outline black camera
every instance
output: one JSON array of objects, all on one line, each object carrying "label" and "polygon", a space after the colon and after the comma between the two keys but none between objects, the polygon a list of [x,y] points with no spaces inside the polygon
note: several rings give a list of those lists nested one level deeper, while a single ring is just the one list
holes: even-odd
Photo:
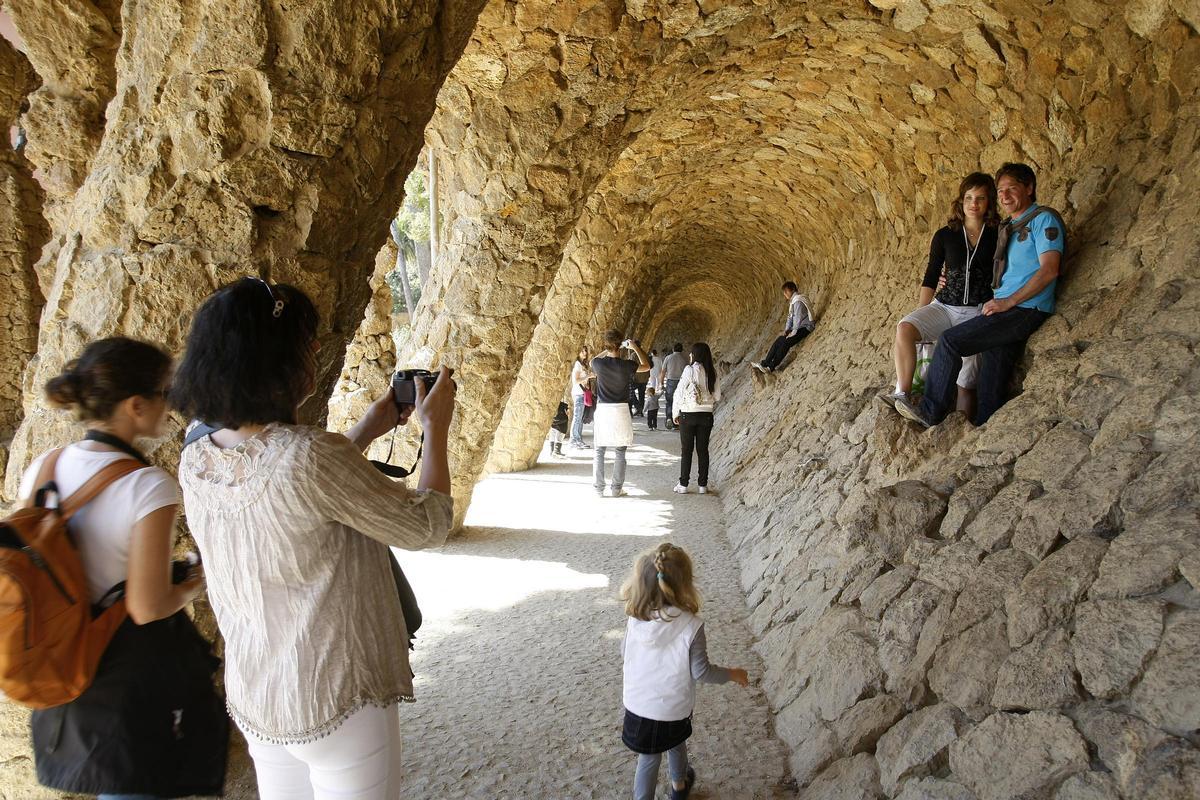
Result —
[{"label": "black camera", "polygon": [[401,407],[416,405],[416,384],[418,380],[424,383],[426,395],[432,389],[438,377],[438,373],[420,369],[404,369],[395,373],[391,382],[396,404]]}]

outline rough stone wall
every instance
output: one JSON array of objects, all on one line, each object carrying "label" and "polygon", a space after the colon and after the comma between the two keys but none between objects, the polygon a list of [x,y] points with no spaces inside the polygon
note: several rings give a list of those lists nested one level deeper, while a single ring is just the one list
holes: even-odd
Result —
[{"label": "rough stone wall", "polygon": [[[33,178],[31,165],[24,155],[12,148],[6,138],[0,146],[0,291],[5,299],[0,314],[0,484],[1,488],[9,443],[21,417],[22,376],[26,365],[36,350],[37,326],[42,299],[33,267],[49,232],[41,213],[43,192]],[[37,86],[37,78],[25,57],[5,40],[0,39],[0,128],[6,133],[16,121],[25,98]],[[0,503],[4,492],[0,487]]]},{"label": "rough stone wall", "polygon": [[[28,157],[39,169],[39,180],[46,192],[44,214],[55,230],[66,226],[70,202],[90,171],[91,161],[101,143],[105,125],[105,108],[114,95],[116,83],[115,59],[121,36],[121,3],[117,0],[76,0],[66,3],[55,0],[9,0],[4,4],[27,47],[30,59],[42,83],[29,99],[29,108],[21,120],[29,134]],[[48,280],[42,289],[48,292]]]}]

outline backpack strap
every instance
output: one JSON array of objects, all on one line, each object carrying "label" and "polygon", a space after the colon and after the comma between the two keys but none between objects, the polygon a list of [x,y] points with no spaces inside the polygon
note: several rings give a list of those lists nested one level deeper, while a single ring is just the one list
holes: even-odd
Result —
[{"label": "backpack strap", "polygon": [[27,497],[21,499],[20,508],[30,508],[40,504],[39,500],[43,497],[42,492],[43,488],[54,481],[57,462],[61,454],[65,448],[57,448],[48,452],[42,462],[31,494]]},{"label": "backpack strap", "polygon": [[60,502],[60,511],[64,521],[68,520],[84,506],[91,501],[113,482],[147,467],[131,457],[114,462],[103,468],[90,478],[75,492]]}]

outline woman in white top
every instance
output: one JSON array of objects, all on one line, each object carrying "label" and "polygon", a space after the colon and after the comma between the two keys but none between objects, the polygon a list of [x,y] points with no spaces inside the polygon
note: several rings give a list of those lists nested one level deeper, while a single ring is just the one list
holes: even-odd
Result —
[{"label": "woman in white top", "polygon": [[577,355],[577,359],[571,367],[570,388],[572,400],[572,422],[570,443],[574,448],[581,449],[588,447],[582,438],[585,404],[585,389],[591,376],[589,367],[591,359],[588,345],[583,345]]},{"label": "woman in white top", "polygon": [[[446,440],[454,406],[455,387],[445,367],[426,396],[423,382],[416,383],[415,406],[399,407],[390,388],[345,435],[297,423],[298,407],[315,389],[318,318],[311,300],[297,288],[246,278],[219,289],[197,310],[171,398],[185,414],[219,428],[184,450],[179,471],[188,522],[205,561],[209,598],[226,643],[225,682],[229,712],[247,739],[262,799],[336,797],[346,800],[394,800],[400,793],[400,723],[397,703],[414,699],[405,623],[391,568],[389,545],[415,549],[443,544],[453,521]],[[414,411],[423,425],[424,455],[417,491],[386,478],[361,453],[373,440],[405,422]]]},{"label": "woman in white top", "polygon": [[[133,444],[140,438],[162,437],[167,410],[166,397],[171,370],[171,357],[152,345],[120,336],[93,342],[44,388],[52,405],[73,410],[89,429],[84,440],[64,447],[54,461],[52,478],[59,498],[68,498],[94,476],[114,462],[133,459],[143,467],[113,481],[69,520],[69,530],[81,556],[91,604],[107,608],[119,595],[122,581],[127,618],[108,645],[91,686],[73,702],[34,712],[31,724],[39,781],[53,788],[110,797],[153,797],[219,793],[223,785],[228,722],[213,688],[208,649],[182,610],[199,593],[203,580],[196,567],[180,583],[173,583],[171,558],[179,499],[179,485],[164,469],[150,466]],[[35,460],[22,477],[20,497],[33,497],[47,453]],[[205,761],[213,768],[200,777],[180,774],[172,765]],[[191,705],[178,699],[190,691],[194,693]],[[174,730],[176,737],[148,734]]]},{"label": "woman in white top", "polygon": [[674,422],[679,427],[681,444],[681,469],[679,482],[673,491],[677,493],[687,493],[694,449],[698,462],[698,485],[700,494],[708,494],[709,444],[713,424],[715,404],[720,400],[720,391],[710,348],[705,342],[697,342],[691,347],[689,364],[683,371],[673,397],[673,408]]}]

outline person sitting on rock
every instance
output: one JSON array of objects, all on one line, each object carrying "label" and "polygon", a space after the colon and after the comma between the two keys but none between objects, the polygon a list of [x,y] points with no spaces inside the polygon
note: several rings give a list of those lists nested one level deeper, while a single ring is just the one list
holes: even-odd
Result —
[{"label": "person sitting on rock", "polygon": [[941,423],[954,404],[954,381],[966,356],[980,355],[976,424],[982,425],[1004,404],[1006,387],[1027,340],[1054,311],[1056,287],[1065,248],[1065,227],[1058,211],[1036,204],[1036,177],[1029,165],[1006,162],[996,174],[999,202],[1009,218],[999,229],[993,273],[994,298],[983,305],[982,315],[951,328],[940,336],[926,383],[926,392],[920,406],[899,398],[894,405],[902,415],[926,427]]},{"label": "person sitting on rock", "polygon": [[[996,244],[998,218],[995,180],[988,174],[975,172],[963,179],[951,208],[951,216],[946,225],[937,231],[932,239],[927,267],[920,291],[919,307],[903,318],[897,325],[894,349],[896,380],[893,391],[879,396],[890,403],[910,397],[916,363],[916,346],[919,341],[936,341],[941,334],[952,327],[980,315],[984,303],[992,298],[991,276]],[[977,373],[976,355],[965,358],[957,380],[959,409],[966,410],[972,406]]]},{"label": "person sitting on rock", "polygon": [[811,307],[806,298],[800,294],[796,284],[790,280],[782,284],[782,291],[788,302],[788,314],[783,335],[776,338],[767,355],[761,362],[752,362],[751,367],[764,374],[772,372],[778,368],[791,348],[798,343],[815,328],[815,320],[811,311]]}]

